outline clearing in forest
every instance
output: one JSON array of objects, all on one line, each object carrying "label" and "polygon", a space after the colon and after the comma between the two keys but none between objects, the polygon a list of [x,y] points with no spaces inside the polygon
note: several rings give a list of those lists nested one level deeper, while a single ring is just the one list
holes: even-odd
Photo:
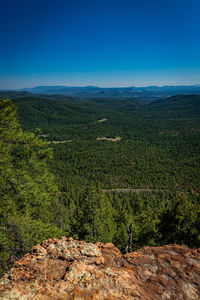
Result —
[{"label": "clearing in forest", "polygon": [[64,143],[68,143],[73,141],[71,140],[59,141],[53,140],[55,141],[51,141],[47,143],[49,144],[54,143],[52,144]]},{"label": "clearing in forest", "polygon": [[98,123],[100,123],[104,122],[108,120],[107,118],[103,118],[103,119],[98,120]]},{"label": "clearing in forest", "polygon": [[117,142],[121,140],[123,138],[121,137],[117,137],[113,138],[109,137],[99,137],[95,140],[103,140]]}]

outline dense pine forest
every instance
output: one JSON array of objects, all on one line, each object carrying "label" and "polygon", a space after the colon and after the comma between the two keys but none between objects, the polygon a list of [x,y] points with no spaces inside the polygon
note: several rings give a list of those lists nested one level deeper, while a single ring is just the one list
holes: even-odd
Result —
[{"label": "dense pine forest", "polygon": [[[134,98],[114,99],[80,99],[59,95],[34,95],[25,92],[21,93],[0,93],[0,165],[0,191],[1,195],[0,212],[0,273],[10,266],[35,244],[41,242],[43,239],[65,235],[91,242],[112,242],[123,252],[134,250],[146,245],[154,246],[172,243],[185,244],[191,247],[200,247],[200,205],[199,201],[200,185],[200,95],[179,95],[151,102]],[[128,246],[128,235],[132,229],[132,244]]]}]

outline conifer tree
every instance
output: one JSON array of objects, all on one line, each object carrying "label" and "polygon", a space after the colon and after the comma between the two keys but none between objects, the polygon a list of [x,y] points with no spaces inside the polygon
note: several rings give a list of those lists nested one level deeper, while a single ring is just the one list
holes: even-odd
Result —
[{"label": "conifer tree", "polygon": [[56,216],[60,206],[59,201],[59,192],[53,177],[50,173],[47,166],[47,162],[52,156],[52,151],[47,147],[47,143],[43,141],[35,134],[23,132],[17,118],[17,113],[16,108],[10,100],[0,101],[0,194],[1,198],[0,205],[0,263],[3,269],[13,261],[17,259],[34,244],[45,238],[58,236],[64,232],[57,227]]},{"label": "conifer tree", "polygon": [[102,192],[97,188],[91,187],[87,189],[81,203],[82,214],[79,220],[79,225],[81,228],[80,237],[88,241],[93,242],[99,241],[104,242],[112,242],[115,231],[114,215],[114,211],[111,204]]}]

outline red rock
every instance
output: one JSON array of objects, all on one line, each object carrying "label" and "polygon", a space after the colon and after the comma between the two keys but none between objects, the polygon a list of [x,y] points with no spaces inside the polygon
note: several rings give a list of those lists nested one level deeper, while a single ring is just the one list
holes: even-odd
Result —
[{"label": "red rock", "polygon": [[49,239],[45,241],[40,245],[35,246],[21,259],[15,263],[12,269],[1,278],[0,283],[0,299],[31,299],[35,300],[60,299],[78,300],[83,299],[87,299],[134,300],[200,300],[200,249],[192,250],[185,246],[173,245],[169,245],[161,247],[145,247],[132,253],[122,255],[114,245],[109,243],[105,244],[99,243],[93,244],[82,241],[77,241],[70,238],[62,237],[60,240],[56,239]]}]

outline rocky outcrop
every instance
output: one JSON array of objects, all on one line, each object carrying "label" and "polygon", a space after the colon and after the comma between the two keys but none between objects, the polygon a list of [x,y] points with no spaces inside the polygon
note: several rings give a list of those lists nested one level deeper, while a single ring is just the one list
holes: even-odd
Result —
[{"label": "rocky outcrop", "polygon": [[0,279],[0,299],[18,299],[22,300],[33,299],[37,300],[56,299],[74,299],[78,300],[85,299],[108,299],[159,300],[166,300],[170,299],[175,300],[191,300],[200,299],[200,249],[192,250],[185,246],[173,245],[169,245],[161,247],[145,247],[132,253],[122,255],[119,250],[111,243],[103,244],[99,243],[93,244],[64,237],[60,239],[50,239],[45,241],[40,245],[34,246],[30,252],[14,264],[13,268]]}]

